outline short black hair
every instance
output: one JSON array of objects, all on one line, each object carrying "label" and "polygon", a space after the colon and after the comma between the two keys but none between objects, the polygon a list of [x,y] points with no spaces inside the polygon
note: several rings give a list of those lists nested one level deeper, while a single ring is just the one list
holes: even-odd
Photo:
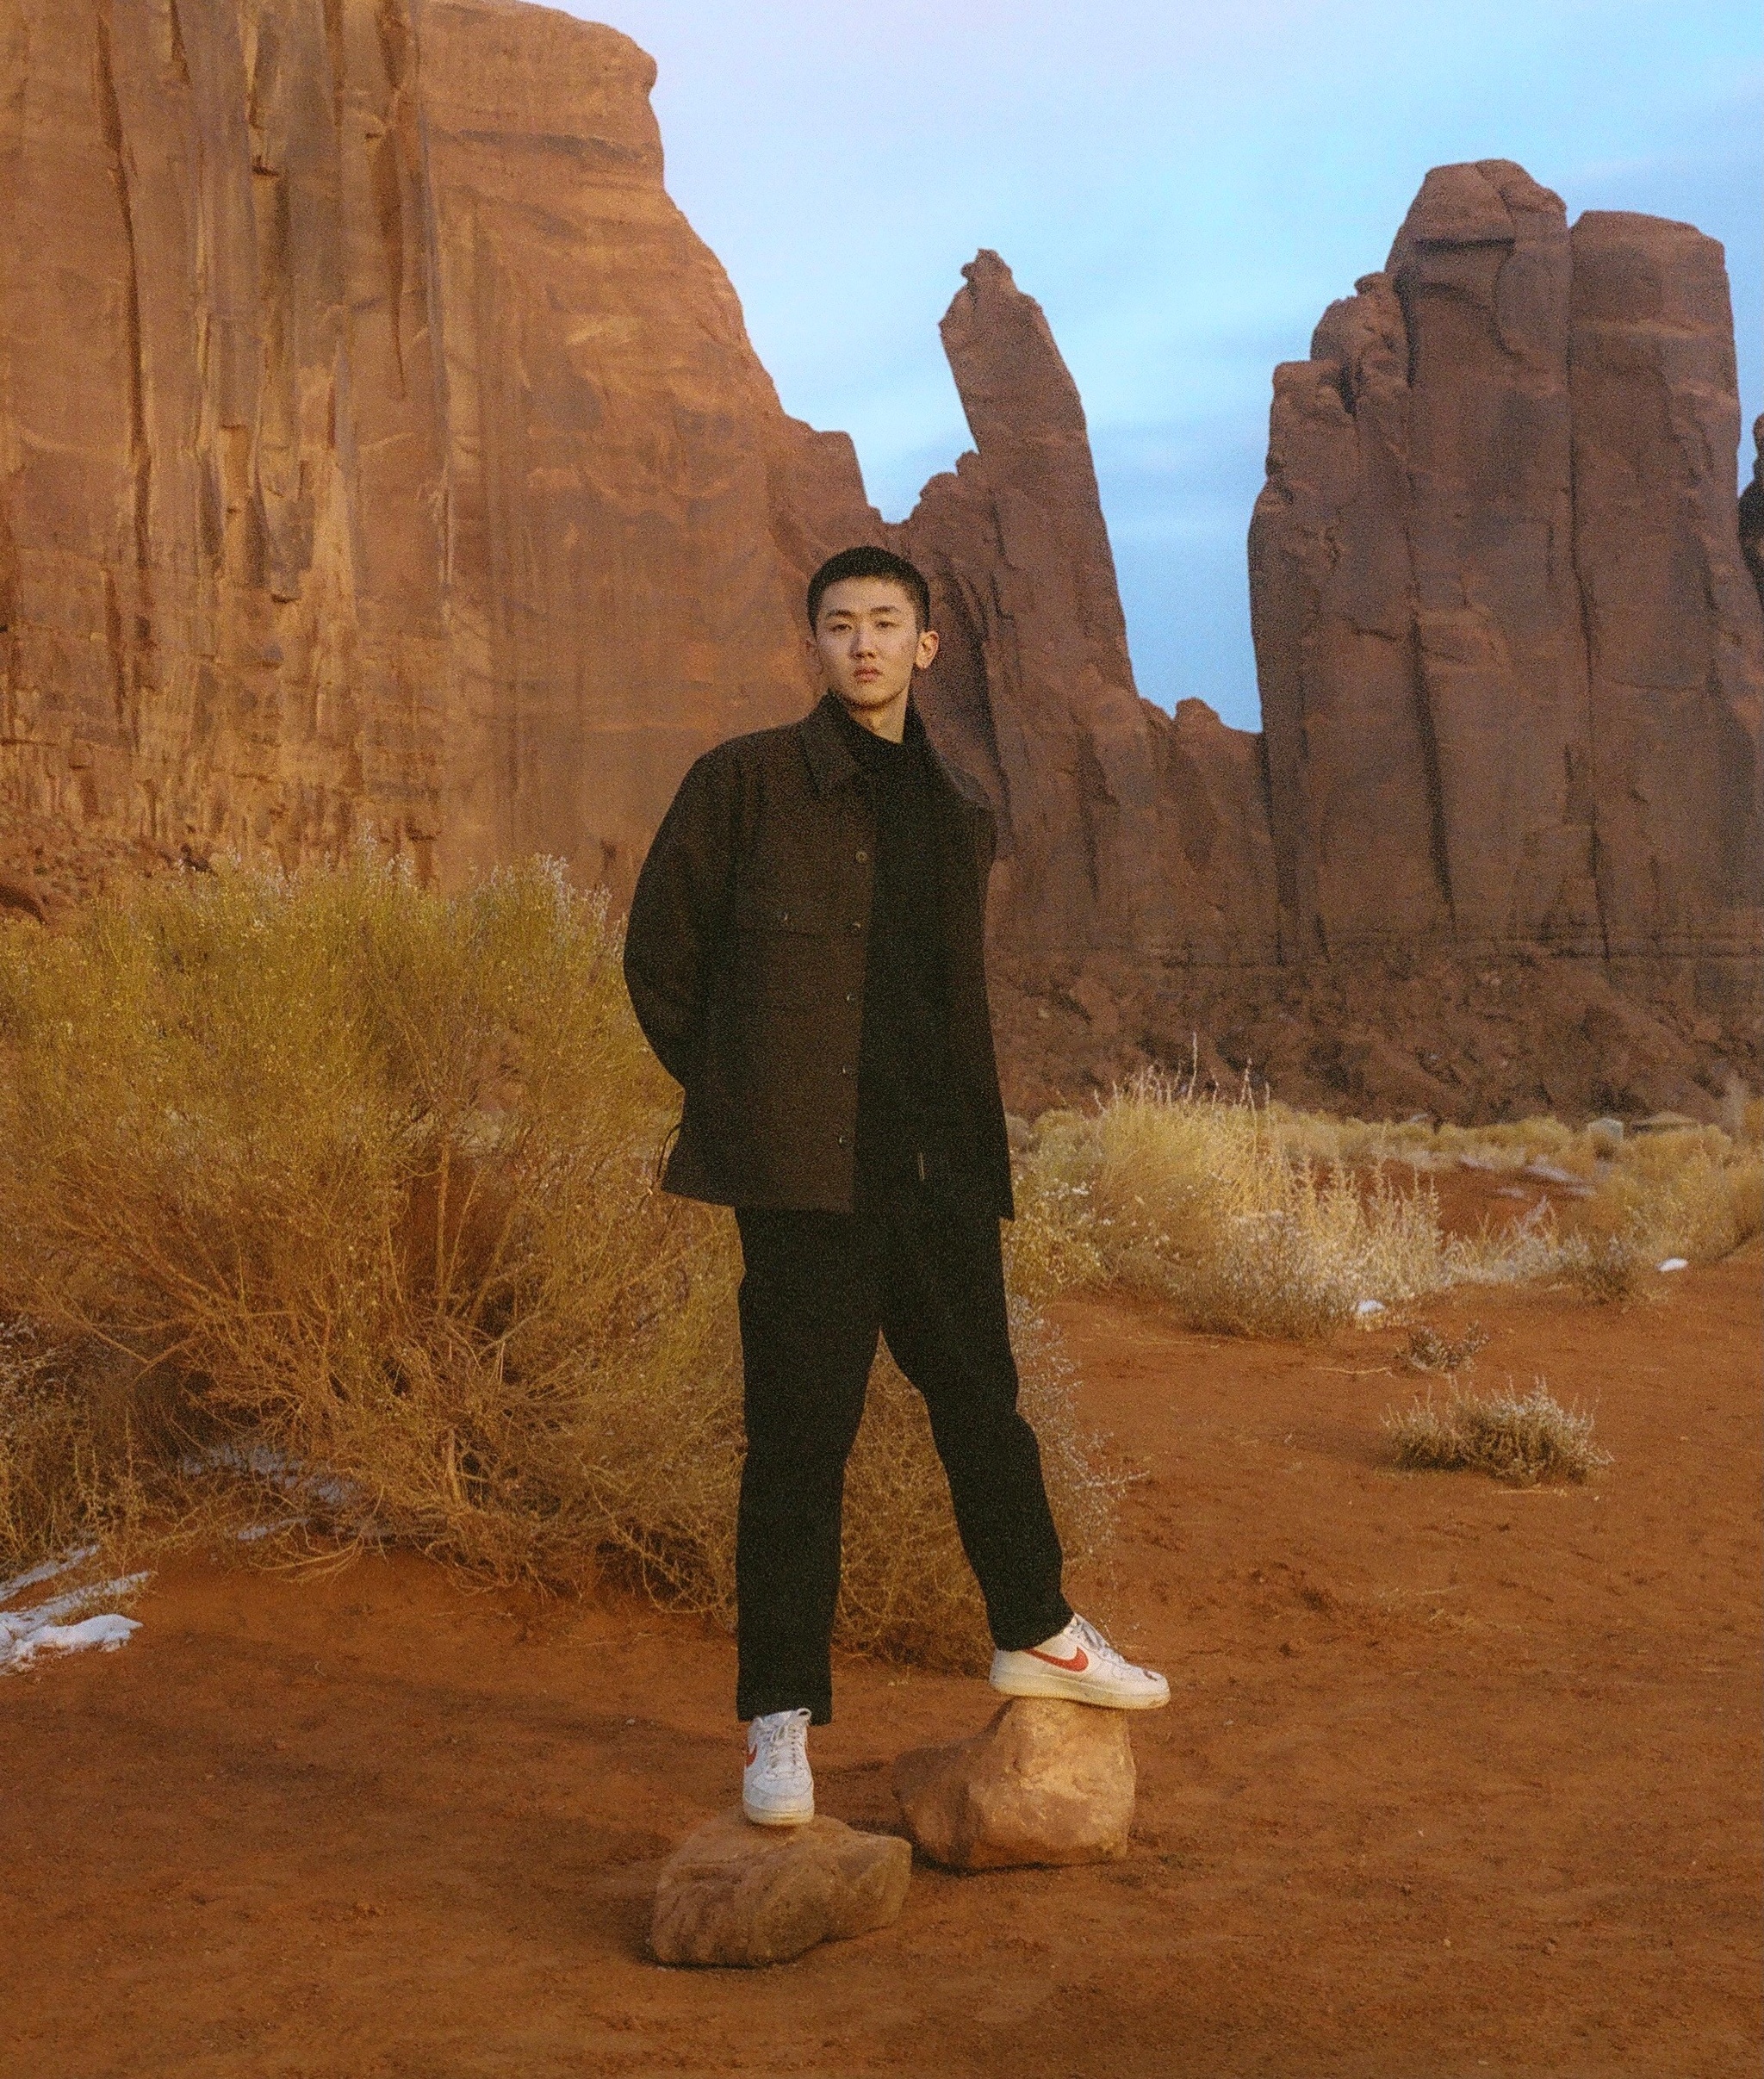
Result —
[{"label": "short black hair", "polygon": [[811,579],[807,592],[807,612],[811,631],[817,624],[819,607],[825,592],[835,583],[856,577],[892,581],[905,590],[913,602],[921,632],[930,627],[930,591],[924,575],[909,561],[879,547],[862,545],[844,549],[823,562]]}]

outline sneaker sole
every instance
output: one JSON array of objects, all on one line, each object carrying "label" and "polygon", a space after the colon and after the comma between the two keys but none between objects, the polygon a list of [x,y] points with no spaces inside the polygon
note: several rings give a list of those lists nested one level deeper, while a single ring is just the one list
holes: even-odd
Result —
[{"label": "sneaker sole", "polygon": [[757,1810],[743,1801],[742,1809],[744,1817],[752,1824],[767,1828],[792,1828],[810,1823],[816,1815],[811,1807],[807,1812],[768,1812]]},{"label": "sneaker sole", "polygon": [[1163,1694],[1132,1695],[1097,1691],[1078,1679],[1050,1672],[1044,1675],[1040,1673],[1008,1676],[1003,1679],[989,1678],[990,1685],[998,1693],[1011,1697],[1055,1699],[1121,1710],[1141,1710],[1165,1708],[1171,1700],[1167,1688]]}]

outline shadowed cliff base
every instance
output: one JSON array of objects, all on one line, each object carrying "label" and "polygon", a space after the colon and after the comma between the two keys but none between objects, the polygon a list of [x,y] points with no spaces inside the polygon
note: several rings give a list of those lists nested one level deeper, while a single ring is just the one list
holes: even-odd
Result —
[{"label": "shadowed cliff base", "polygon": [[1293,1104],[1369,1119],[1425,1115],[1463,1124],[1551,1113],[1568,1120],[1611,1114],[1632,1120],[1669,1111],[1711,1123],[1761,1081],[1755,965],[1741,960],[1601,962],[1525,949],[1469,959],[1425,947],[1300,966],[1193,965],[1149,977],[1122,965],[1001,974],[993,996],[1008,1105],[1029,1118],[1047,1104],[1087,1101],[1145,1065],[1173,1064],[1227,1095],[1247,1083]]},{"label": "shadowed cliff base", "polygon": [[1323,316],[1308,359],[1276,370],[1267,481],[1251,530],[1250,584],[1265,733],[1231,730],[1198,701],[1165,716],[1136,689],[1080,400],[1041,312],[995,253],[977,256],[941,328],[976,446],[893,528],[869,506],[849,439],[788,419],[748,341],[734,289],[665,193],[649,58],[616,31],[506,0],[257,0],[180,16],[22,0],[0,43],[18,87],[0,114],[9,196],[0,254],[0,902],[31,911],[135,863],[333,861],[366,845],[449,885],[540,853],[622,900],[680,774],[711,743],[801,714],[813,695],[797,637],[802,580],[828,551],[886,539],[927,568],[946,642],[922,699],[938,742],[989,789],[1004,840],[992,920],[1007,1058],[1019,1088],[1077,1095],[1148,1058],[1253,1064],[1294,1100],[1462,1116],[1555,1105],[1708,1113],[1732,1073],[1757,1080],[1760,731],[1764,632],[1734,492],[1739,414],[1721,249],[1687,225],[1594,211],[1569,227],[1560,200],[1507,161],[1434,169],[1384,264]]}]

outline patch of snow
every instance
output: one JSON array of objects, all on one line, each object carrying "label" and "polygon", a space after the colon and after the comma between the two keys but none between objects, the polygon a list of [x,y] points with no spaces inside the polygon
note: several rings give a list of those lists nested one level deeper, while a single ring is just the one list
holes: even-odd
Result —
[{"label": "patch of snow", "polygon": [[1540,1159],[1525,1164],[1520,1173],[1525,1176],[1560,1185],[1577,1185],[1583,1182],[1581,1178],[1555,1164]]},{"label": "patch of snow", "polygon": [[1498,1172],[1506,1166],[1490,1157],[1475,1153],[1465,1152],[1459,1155],[1458,1158],[1459,1166],[1467,1170],[1487,1172]]},{"label": "patch of snow", "polygon": [[358,1505],[363,1499],[361,1488],[327,1472],[314,1469],[276,1448],[258,1443],[220,1444],[186,1455],[180,1462],[180,1470],[189,1474],[220,1470],[243,1473],[293,1497],[309,1498],[326,1507],[339,1510]]},{"label": "patch of snow", "polygon": [[68,1653],[96,1648],[107,1652],[117,1651],[140,1626],[139,1621],[109,1612],[65,1626],[46,1625],[22,1638],[0,1655],[0,1670],[16,1669],[29,1666],[40,1654]]},{"label": "patch of snow", "polygon": [[238,1542],[254,1542],[284,1530],[291,1530],[303,1525],[308,1520],[304,1517],[295,1517],[275,1522],[253,1524],[239,1530],[235,1535]]},{"label": "patch of snow", "polygon": [[1688,1260],[1680,1257],[1672,1257],[1662,1261],[1656,1266],[1660,1273],[1673,1273],[1690,1268]]},{"label": "patch of snow", "polygon": [[0,1604],[8,1602],[16,1595],[76,1566],[92,1555],[98,1549],[94,1543],[69,1549],[61,1558],[44,1561],[0,1584]]},{"label": "patch of snow", "polygon": [[1357,1302],[1354,1310],[1357,1316],[1363,1318],[1373,1316],[1386,1311],[1384,1303],[1374,1298],[1363,1298]]},{"label": "patch of snow", "polygon": [[117,1650],[139,1627],[139,1622],[109,1610],[81,1618],[78,1614],[95,1603],[115,1601],[142,1586],[151,1576],[145,1572],[69,1592],[29,1609],[0,1612],[0,1673],[28,1666],[39,1653],[64,1653],[96,1648],[107,1651]]}]

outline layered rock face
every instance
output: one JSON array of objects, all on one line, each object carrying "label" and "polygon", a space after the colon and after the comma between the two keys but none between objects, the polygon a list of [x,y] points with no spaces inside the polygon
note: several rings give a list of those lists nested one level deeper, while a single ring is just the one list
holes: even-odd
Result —
[{"label": "layered rock face", "polygon": [[1740,955],[1757,940],[1759,711],[1764,698],[1764,641],[1740,548],[1729,469],[1739,432],[1730,313],[1719,247],[1686,226],[1593,212],[1569,232],[1560,201],[1509,163],[1488,162],[1430,173],[1382,271],[1322,320],[1308,361],[1276,370],[1268,479],[1251,527],[1252,602],[1266,730],[1283,946],[1298,959],[1440,943],[1473,958],[1524,946],[1613,959]]},{"label": "layered rock face", "polygon": [[942,649],[922,691],[926,717],[949,752],[987,785],[999,816],[1005,860],[992,891],[999,937],[1033,974],[1078,959],[1265,958],[1273,953],[1272,853],[1258,748],[1247,733],[1228,730],[1202,703],[1186,703],[1174,721],[1138,696],[1081,400],[1039,305],[1021,292],[997,253],[981,252],[941,325],[941,336],[977,449],[931,482],[894,541],[931,579]]},{"label": "layered rock face", "polygon": [[0,63],[16,88],[0,111],[0,159],[10,205],[0,227],[1,609],[6,625],[0,782],[11,805],[159,841],[294,860],[332,857],[362,834],[453,877],[510,855],[550,851],[623,889],[684,764],[716,740],[798,712],[809,696],[791,571],[773,540],[773,450],[802,444],[748,344],[734,291],[665,194],[648,57],[616,32],[497,0],[18,0],[0,24]]},{"label": "layered rock face", "polygon": [[[1593,214],[1569,230],[1558,199],[1498,161],[1430,174],[1385,267],[1324,317],[1309,360],[1276,371],[1268,481],[1252,526],[1251,589],[1266,733],[1231,730],[1198,701],[1167,717],[1137,695],[1080,400],[1041,313],[994,253],[976,258],[941,328],[975,445],[896,529],[869,507],[850,441],[789,419],[749,345],[729,281],[665,194],[648,57],[617,32],[512,0],[12,0],[0,22],[0,890],[25,915],[145,858],[327,860],[366,841],[447,881],[539,851],[622,897],[686,765],[721,738],[800,714],[815,694],[801,642],[801,585],[824,555],[856,540],[898,545],[931,577],[944,649],[922,695],[933,734],[989,788],[1003,841],[993,897],[996,1000],[1014,1099],[1024,1106],[1193,1049],[1221,1080],[1252,1066],[1294,1098],[1470,1114],[1533,1104],[1701,1103],[1729,1065],[1753,1066],[1762,632],[1733,497],[1737,403],[1720,250],[1686,226]],[[1599,1035],[1621,1027],[1630,1082],[1599,1084]],[[1518,1026],[1501,977],[1544,961]]]},{"label": "layered rock face", "polygon": [[362,5],[330,20],[320,4],[190,8],[28,2],[5,10],[0,57],[9,86],[0,127],[8,208],[0,222],[0,377],[6,401],[0,537],[5,790],[9,803],[159,840],[298,857],[333,852],[370,819],[420,853],[437,831],[446,650],[442,394],[409,22]]}]

